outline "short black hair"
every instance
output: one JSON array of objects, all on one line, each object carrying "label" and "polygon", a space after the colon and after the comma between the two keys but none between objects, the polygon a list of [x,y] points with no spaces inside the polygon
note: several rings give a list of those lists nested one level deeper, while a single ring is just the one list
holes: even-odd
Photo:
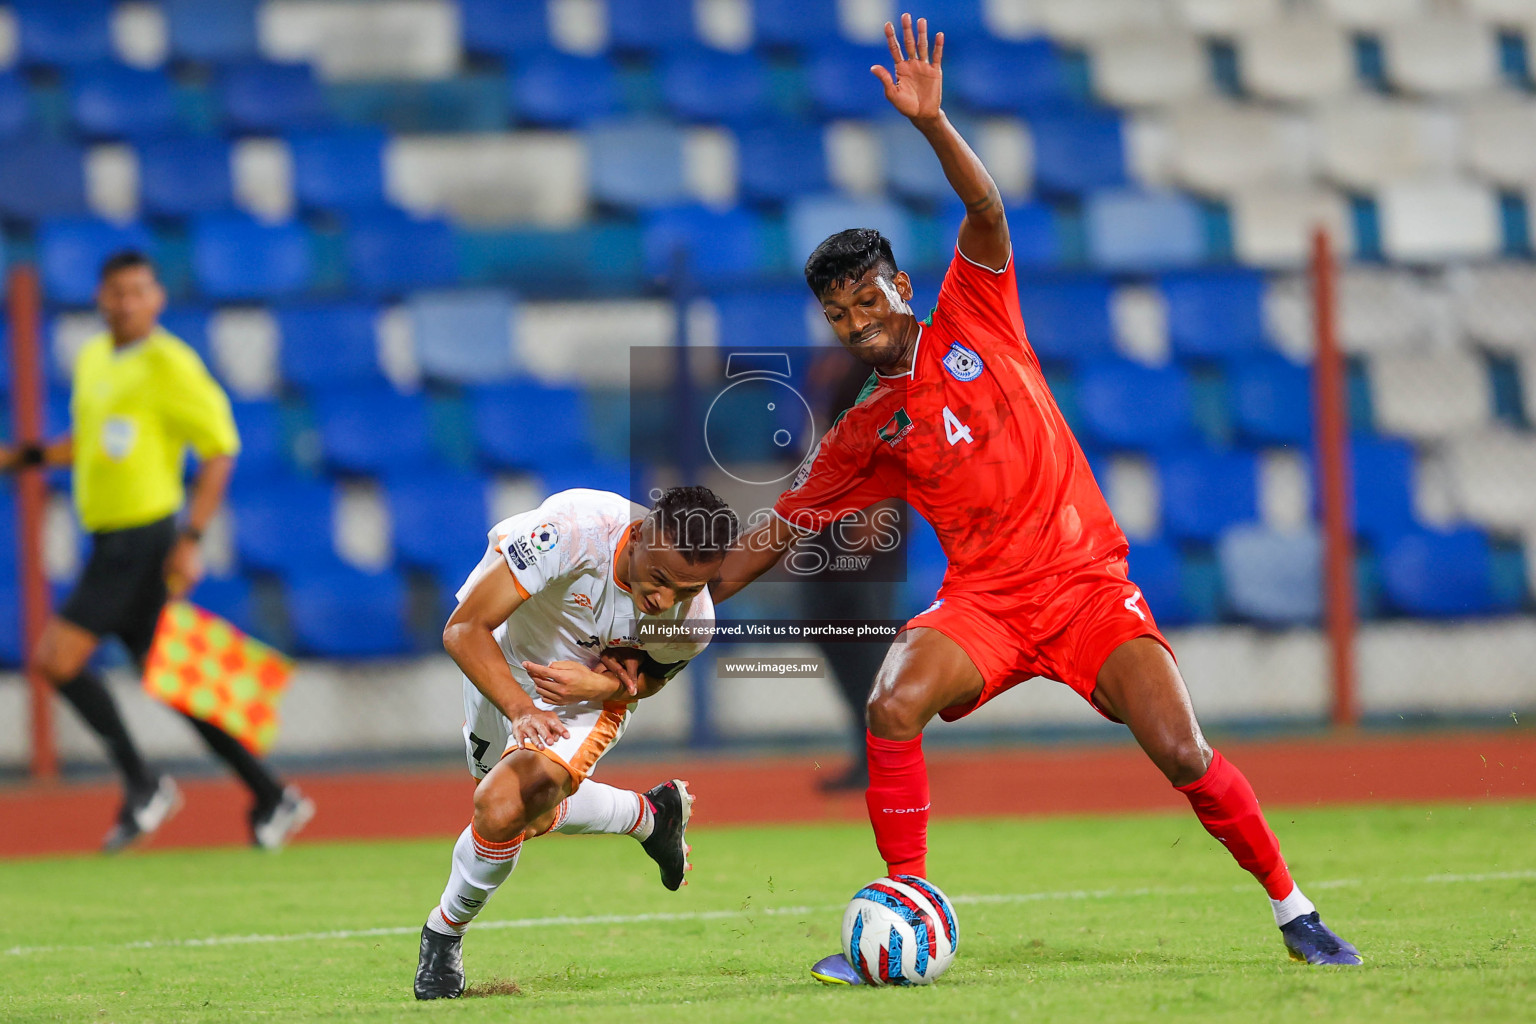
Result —
[{"label": "short black hair", "polygon": [[154,264],[146,254],[139,250],[133,249],[123,249],[112,254],[102,263],[99,274],[98,281],[103,282],[112,275],[122,270],[139,267],[147,267],[153,274],[155,270]]},{"label": "short black hair", "polygon": [[804,271],[806,282],[814,294],[819,298],[835,285],[845,282],[855,282],[870,270],[878,267],[892,278],[898,272],[890,241],[877,230],[869,228],[854,228],[839,232],[825,239],[808,257]]},{"label": "short black hair", "polygon": [[723,557],[735,545],[739,531],[739,523],[735,514],[723,500],[707,487],[700,486],[670,487],[657,498],[649,517],[652,531],[648,531],[647,542],[653,542],[658,528],[659,535],[665,542],[681,551],[688,562],[694,564],[716,560]]}]

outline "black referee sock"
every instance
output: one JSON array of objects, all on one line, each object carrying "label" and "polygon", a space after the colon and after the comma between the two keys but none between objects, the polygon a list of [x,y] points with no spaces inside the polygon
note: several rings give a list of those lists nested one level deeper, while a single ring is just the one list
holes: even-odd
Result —
[{"label": "black referee sock", "polygon": [[86,670],[69,683],[57,687],[59,693],[78,713],[87,724],[104,742],[112,759],[122,773],[130,794],[136,797],[155,788],[155,778],[148,768],[126,728],[115,701],[99,676]]},{"label": "black referee sock", "polygon": [[282,799],[282,785],[258,759],[247,748],[231,735],[211,723],[183,713],[214,753],[229,765],[251,791],[256,800],[258,811],[264,812],[276,806]]}]

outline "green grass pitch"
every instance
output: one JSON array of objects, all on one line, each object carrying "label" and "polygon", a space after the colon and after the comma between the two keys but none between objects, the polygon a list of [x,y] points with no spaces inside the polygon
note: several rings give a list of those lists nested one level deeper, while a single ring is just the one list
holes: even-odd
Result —
[{"label": "green grass pitch", "polygon": [[1367,966],[1353,970],[1309,968],[1287,961],[1261,892],[1187,814],[935,823],[929,870],[958,904],[960,954],[950,974],[924,990],[822,988],[805,968],[837,945],[841,903],[879,870],[867,827],[850,825],[695,830],[693,883],[675,895],[664,891],[636,843],[623,837],[553,837],[528,844],[518,869],[465,940],[472,999],[418,1005],[410,995],[418,929],[443,884],[450,844],[445,841],[307,845],[274,856],[238,849],[0,863],[0,1020],[8,1022],[499,1021],[526,1018],[593,1021],[935,1020],[1124,1021],[1532,1021],[1536,1013],[1536,803],[1280,810],[1271,814],[1296,875],[1331,923],[1363,950]]}]

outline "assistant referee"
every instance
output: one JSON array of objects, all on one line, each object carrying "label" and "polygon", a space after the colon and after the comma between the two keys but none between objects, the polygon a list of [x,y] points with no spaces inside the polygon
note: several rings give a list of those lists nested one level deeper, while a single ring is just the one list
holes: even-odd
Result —
[{"label": "assistant referee", "polygon": [[[150,261],[141,252],[125,251],[109,257],[100,270],[97,303],[108,330],[86,343],[75,364],[70,408],[72,433],[47,445],[0,446],[0,467],[71,466],[76,514],[93,539],[90,557],[73,592],[46,625],[30,660],[104,742],[125,781],[125,803],[102,845],[116,851],[154,832],[180,808],[181,796],[173,778],[150,771],[128,731],[112,695],[88,663],[103,637],[117,635],[142,671],[164,603],[191,590],[203,576],[200,536],[222,503],[240,445],[228,398],[192,348],[158,325],[167,298]],[[312,816],[315,807],[296,787],[286,787],[234,737],[211,723],[185,715],[212,750],[239,776],[255,798],[249,817],[255,845],[277,849]],[[200,464],[187,502],[182,480],[187,448],[195,452]]]}]

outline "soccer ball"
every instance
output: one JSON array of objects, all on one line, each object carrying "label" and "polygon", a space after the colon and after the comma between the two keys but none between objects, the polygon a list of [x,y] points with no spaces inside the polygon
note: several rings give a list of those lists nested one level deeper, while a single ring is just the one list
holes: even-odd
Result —
[{"label": "soccer ball", "polygon": [[559,531],[553,524],[545,523],[533,530],[530,537],[535,549],[541,553],[550,551],[557,545],[559,538]]},{"label": "soccer ball", "polygon": [[849,963],[868,985],[921,985],[931,983],[951,966],[958,944],[957,922],[951,902],[935,885],[915,875],[878,878],[858,891],[845,910],[842,927],[843,951]]}]

